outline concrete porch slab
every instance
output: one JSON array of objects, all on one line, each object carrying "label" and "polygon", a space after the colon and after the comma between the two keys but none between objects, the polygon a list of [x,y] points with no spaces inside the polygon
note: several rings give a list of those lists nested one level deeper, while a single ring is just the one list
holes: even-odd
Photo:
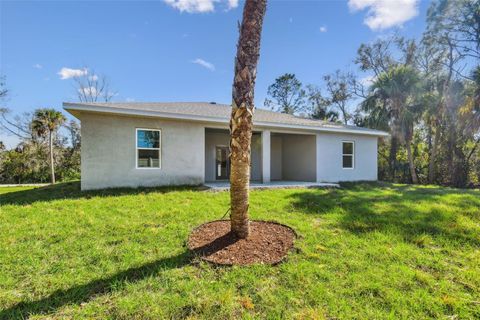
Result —
[{"label": "concrete porch slab", "polygon": [[[320,183],[314,182],[292,181],[272,181],[267,183],[253,182],[250,183],[250,190],[255,189],[275,189],[298,188],[340,188],[339,184],[335,183]],[[204,185],[213,191],[224,191],[230,189],[230,183],[226,181],[225,182],[206,182]]]}]

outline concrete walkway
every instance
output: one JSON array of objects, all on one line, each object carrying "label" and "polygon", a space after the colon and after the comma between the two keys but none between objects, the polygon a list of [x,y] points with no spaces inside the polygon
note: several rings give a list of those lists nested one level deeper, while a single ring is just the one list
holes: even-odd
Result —
[{"label": "concrete walkway", "polygon": [[41,187],[50,185],[50,183],[28,183],[24,184],[0,184],[0,187]]},{"label": "concrete walkway", "polygon": [[[340,188],[339,184],[333,183],[320,183],[314,182],[292,181],[272,181],[268,183],[252,182],[250,184],[250,189],[274,189],[297,188]],[[209,188],[213,191],[220,191],[229,190],[230,186],[230,182],[224,181],[226,182],[206,182],[204,185]]]}]

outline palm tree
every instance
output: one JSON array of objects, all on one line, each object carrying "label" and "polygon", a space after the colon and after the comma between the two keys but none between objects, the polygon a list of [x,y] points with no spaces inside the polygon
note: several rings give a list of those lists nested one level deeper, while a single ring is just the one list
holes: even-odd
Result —
[{"label": "palm tree", "polygon": [[62,113],[53,109],[48,109],[37,109],[34,114],[34,118],[32,122],[32,129],[37,135],[42,136],[46,136],[48,133],[49,149],[50,162],[51,174],[51,183],[54,184],[55,183],[55,179],[53,145],[53,141],[54,135],[60,125],[62,125],[66,120]]},{"label": "palm tree", "polygon": [[262,26],[266,8],[267,0],[246,0],[244,7],[243,16],[237,48],[235,63],[232,97],[232,109],[230,123],[231,138],[230,143],[230,157],[231,169],[230,173],[231,225],[231,231],[240,238],[247,238],[249,234],[249,220],[248,216],[249,200],[249,190],[252,124],[254,108],[254,88],[259,55]]},{"label": "palm tree", "polygon": [[370,104],[376,103],[380,108],[384,108],[386,113],[390,116],[390,122],[392,137],[390,155],[393,167],[395,166],[396,148],[398,141],[404,142],[406,148],[411,178],[413,183],[418,183],[418,179],[414,162],[412,150],[413,131],[414,125],[421,113],[421,104],[418,103],[420,98],[419,94],[421,86],[421,80],[416,70],[408,66],[397,66],[387,72],[380,74],[376,81],[372,84],[370,97],[366,100]]},{"label": "palm tree", "polygon": [[474,105],[474,118],[473,125],[478,129],[476,130],[480,129],[480,65],[473,71],[474,87],[473,103]]}]

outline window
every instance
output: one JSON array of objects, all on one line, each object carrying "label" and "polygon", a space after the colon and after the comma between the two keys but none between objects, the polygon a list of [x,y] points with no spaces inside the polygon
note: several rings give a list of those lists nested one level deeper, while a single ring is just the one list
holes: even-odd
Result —
[{"label": "window", "polygon": [[353,169],[354,167],[354,142],[349,142],[346,141],[342,142],[342,165],[344,169]]},{"label": "window", "polygon": [[161,166],[160,148],[161,138],[161,134],[160,130],[142,129],[136,129],[136,168],[160,168]]}]

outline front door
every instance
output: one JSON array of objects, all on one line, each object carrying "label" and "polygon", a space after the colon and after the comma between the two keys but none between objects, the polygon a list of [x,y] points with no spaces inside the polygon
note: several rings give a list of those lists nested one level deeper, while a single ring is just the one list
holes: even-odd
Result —
[{"label": "front door", "polygon": [[229,150],[228,147],[222,146],[217,146],[216,149],[216,180],[227,180],[229,177],[229,168],[230,170],[228,155]]}]

